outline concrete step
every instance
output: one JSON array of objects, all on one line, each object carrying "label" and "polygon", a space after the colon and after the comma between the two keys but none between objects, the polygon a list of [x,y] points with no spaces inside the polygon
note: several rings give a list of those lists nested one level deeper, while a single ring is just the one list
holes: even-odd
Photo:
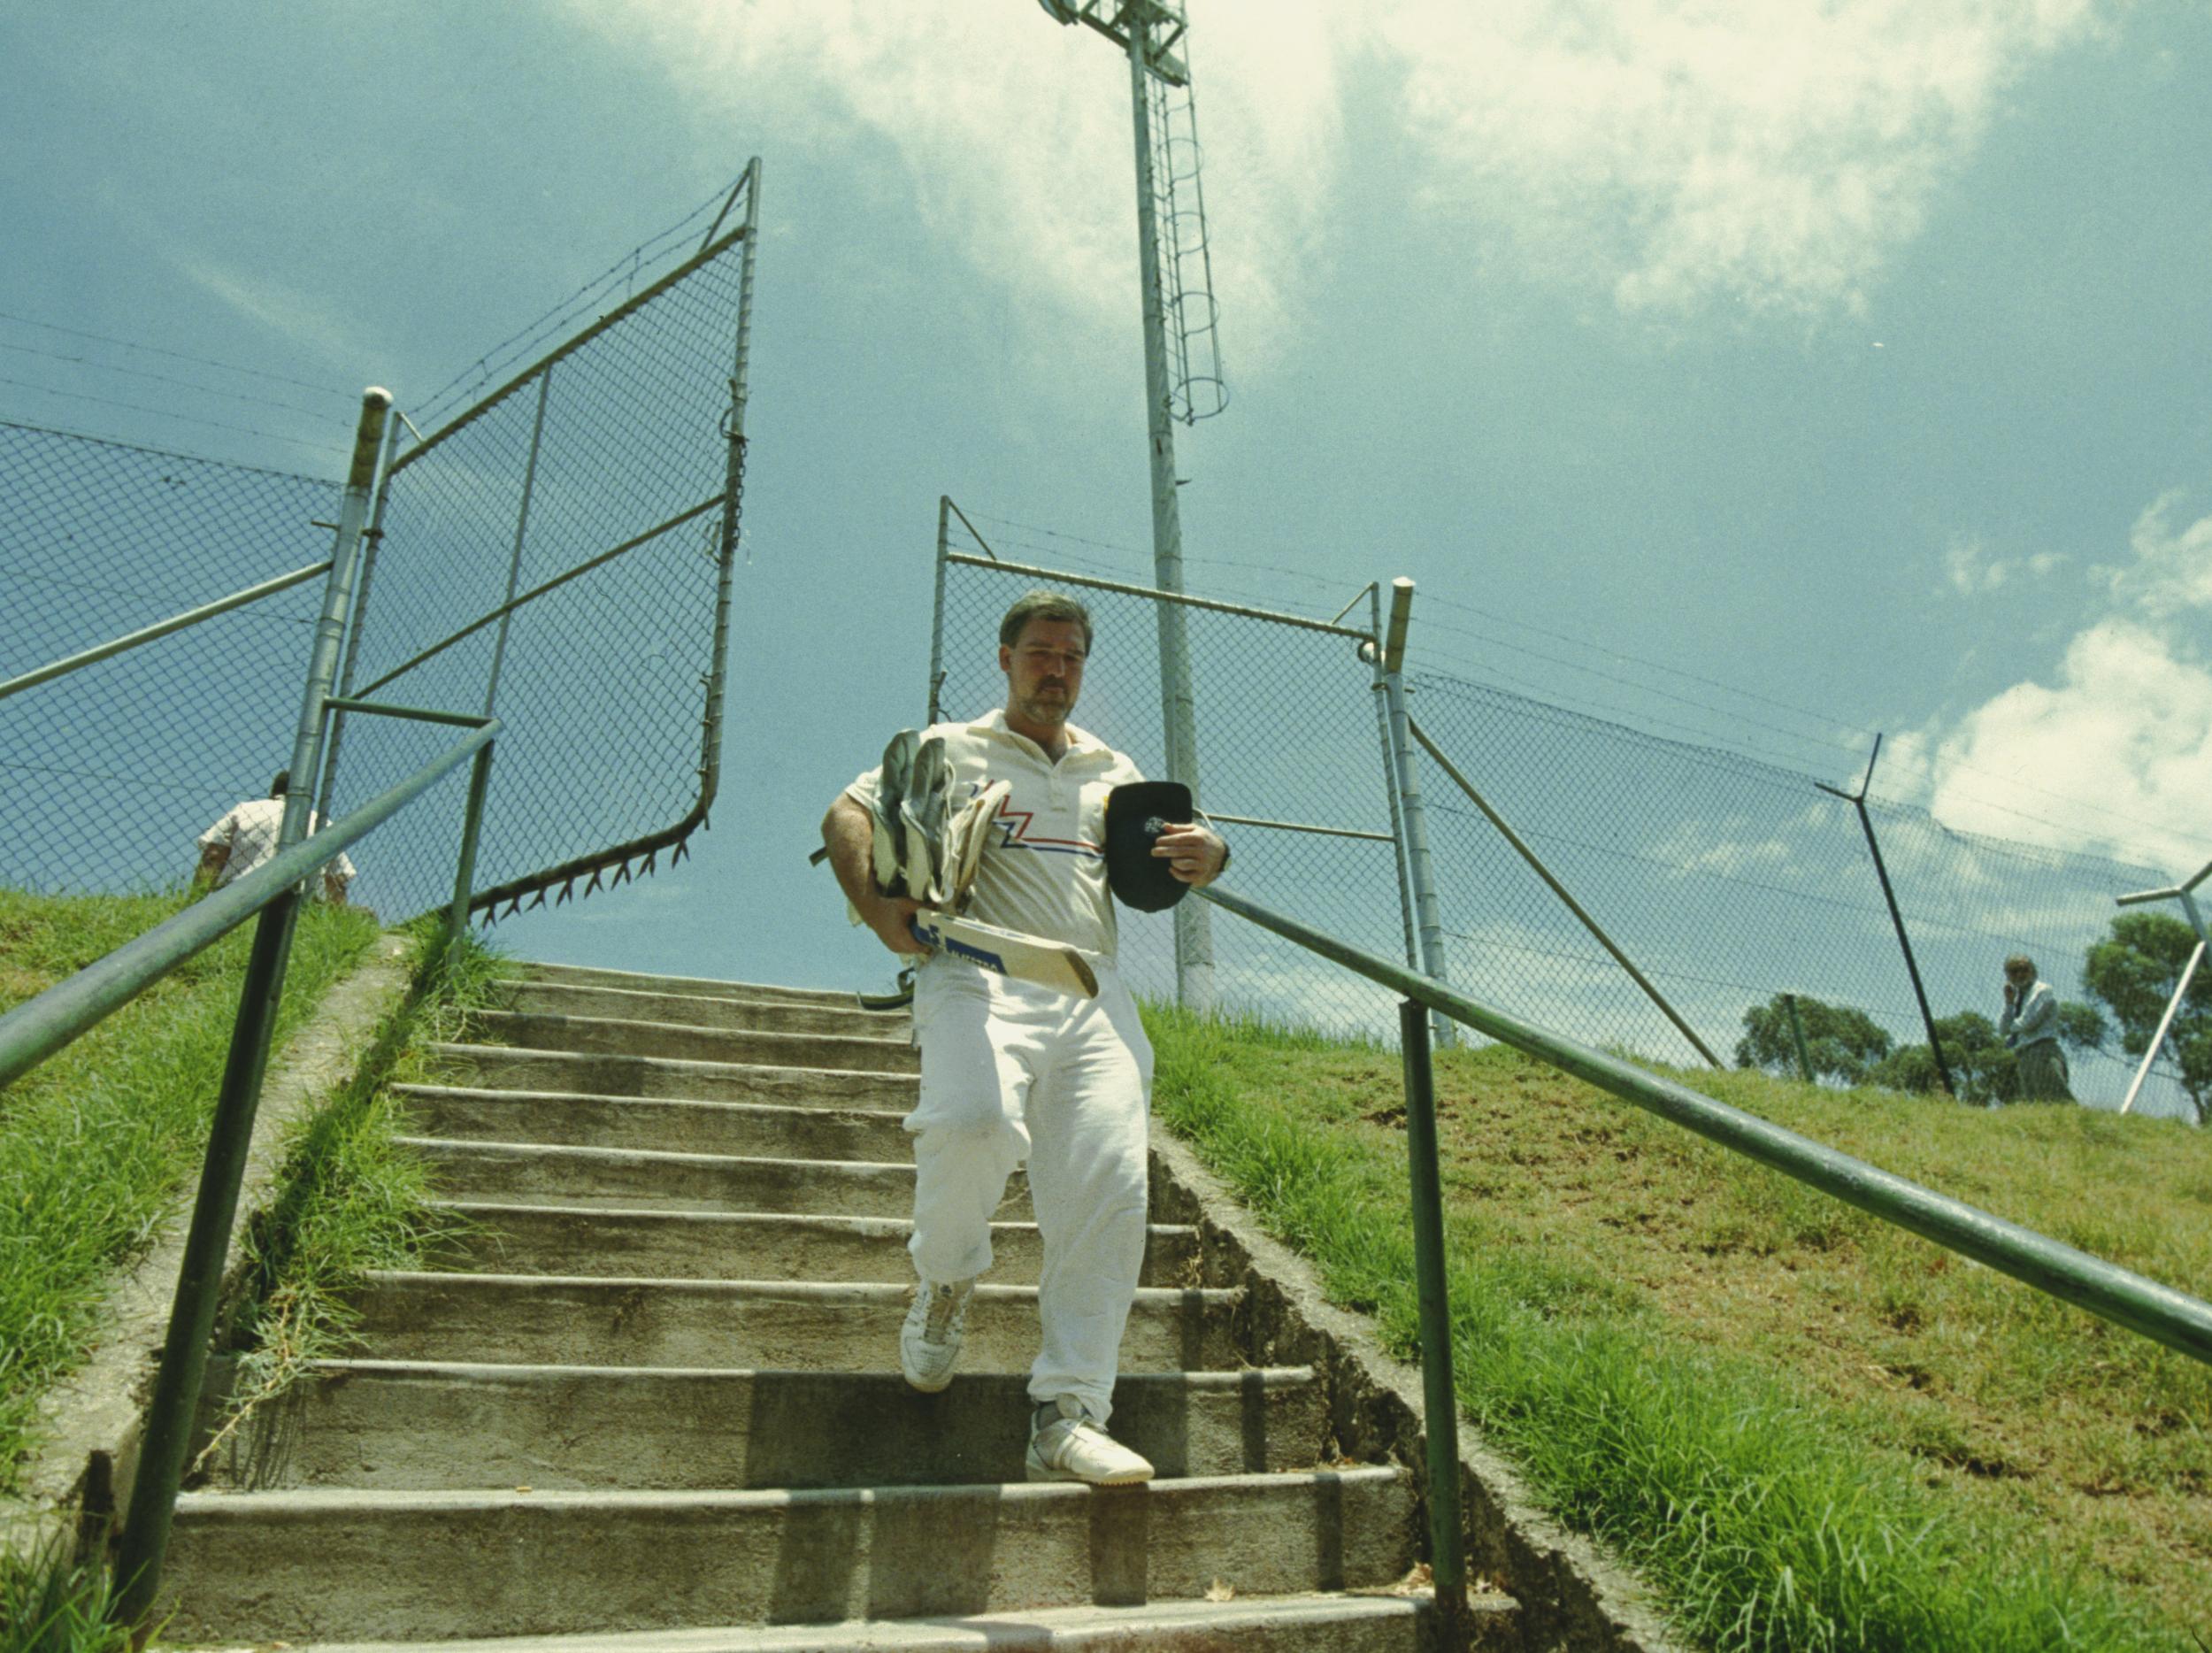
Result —
[{"label": "concrete step", "polygon": [[847,990],[795,988],[770,984],[754,984],[705,978],[511,960],[510,979],[560,985],[841,1008],[859,1009],[858,996]]},{"label": "concrete step", "polygon": [[716,1101],[900,1111],[911,1111],[918,1093],[918,1075],[852,1071],[833,1071],[783,1065],[526,1049],[485,1044],[434,1043],[427,1050],[441,1073],[455,1082],[504,1089],[680,1100]]},{"label": "concrete step", "polygon": [[[258,1489],[319,1486],[395,1490],[503,1488],[739,1489],[1000,1483],[1022,1480],[1030,1403],[1024,1373],[967,1373],[935,1396],[914,1392],[899,1374],[326,1361],[282,1405],[256,1413],[233,1453],[225,1480]],[[1163,1478],[1306,1470],[1320,1464],[1326,1422],[1324,1395],[1310,1367],[1125,1375],[1118,1383],[1111,1426],[1116,1438],[1150,1458]]]},{"label": "concrete step", "polygon": [[484,1041],[523,1049],[887,1073],[918,1074],[919,1052],[907,1042],[874,1038],[764,1031],[735,1031],[597,1017],[534,1014],[488,1010],[470,1012],[469,1025]]},{"label": "concrete step", "polygon": [[[1436,1653],[1432,1601],[1427,1592],[1376,1594],[1316,1595],[1166,1602],[1132,1607],[1080,1607],[960,1617],[788,1626],[726,1627],[569,1636],[526,1636],[489,1641],[318,1643],[298,1653]],[[1519,1649],[1514,1603],[1502,1596],[1478,1601],[1473,1648]]]},{"label": "concrete step", "polygon": [[[910,1299],[910,1288],[887,1284],[621,1279],[380,1272],[353,1295],[362,1355],[391,1360],[891,1372],[898,1370],[897,1334]],[[1121,1349],[1121,1371],[1133,1372],[1234,1369],[1241,1364],[1233,1325],[1242,1291],[1146,1288],[1138,1292]],[[979,1286],[969,1312],[960,1370],[967,1373],[1027,1372],[1039,1346],[1035,1287]]]},{"label": "concrete step", "polygon": [[419,1121],[421,1134],[463,1139],[787,1158],[883,1161],[911,1160],[911,1139],[901,1126],[900,1111],[745,1103],[672,1101],[629,1097],[406,1084],[391,1087]]},{"label": "concrete step", "polygon": [[[511,1203],[729,1212],[795,1212],[862,1216],[909,1216],[913,1209],[914,1170],[912,1165],[782,1159],[553,1146],[531,1143],[457,1142],[430,1137],[400,1137],[396,1142],[429,1162],[438,1189],[449,1197]],[[1010,1180],[1000,1212],[1007,1220],[1026,1220],[1031,1215],[1025,1176],[1018,1172]]]},{"label": "concrete step", "polygon": [[[442,1200],[436,1206],[473,1227],[438,1257],[439,1266],[511,1274],[749,1279],[910,1283],[915,1273],[906,1249],[912,1224],[893,1218],[590,1208]],[[1192,1226],[1156,1225],[1148,1229],[1141,1285],[1164,1287],[1195,1284],[1200,1257],[1197,1231]],[[994,1266],[988,1278],[995,1284],[1035,1284],[1041,1266],[1041,1243],[1034,1223],[993,1224]]]},{"label": "concrete step", "polygon": [[495,1008],[519,1012],[630,1019],[736,1031],[765,1031],[879,1038],[910,1043],[911,1022],[907,1011],[865,1011],[848,1000],[843,1005],[576,985],[547,981],[506,980],[493,984],[489,998]]},{"label": "concrete step", "polygon": [[156,1609],[172,1640],[416,1639],[621,1633],[687,1626],[810,1623],[1200,1600],[1225,1591],[1246,1596],[1385,1587],[1405,1576],[1414,1558],[1412,1495],[1400,1471],[1381,1467],[1303,1474],[1195,1478],[1107,1492],[1067,1483],[752,1492],[289,1492],[188,1495],[179,1500],[167,1571],[173,1591]]}]

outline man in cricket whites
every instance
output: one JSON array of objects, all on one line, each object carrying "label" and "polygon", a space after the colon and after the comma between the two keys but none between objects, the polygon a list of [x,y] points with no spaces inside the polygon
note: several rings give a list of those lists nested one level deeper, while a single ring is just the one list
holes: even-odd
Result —
[{"label": "man in cricket whites", "polygon": [[[1086,608],[1064,594],[1033,590],[1013,604],[1001,624],[997,663],[1008,680],[1005,705],[970,722],[937,724],[922,736],[943,740],[944,783],[955,804],[1001,780],[1012,788],[991,824],[967,915],[987,924],[1086,949],[1101,957],[1096,997],[1077,998],[924,949],[908,928],[918,902],[881,893],[872,868],[872,811],[884,771],[865,773],[832,805],[821,824],[831,862],[854,909],[895,955],[918,955],[913,1018],[922,1059],[918,1106],[902,1122],[913,1138],[917,1172],[911,1254],[920,1282],[900,1338],[902,1372],[916,1389],[937,1393],[952,1380],[972,1288],[992,1262],[989,1225],[1010,1173],[1024,1162],[1043,1247],[1041,1349],[1032,1369],[1028,1479],[1120,1486],[1149,1480],[1153,1465],[1106,1434],[1120,1342],[1139,1280],[1148,1217],[1148,1114],[1152,1053],[1130,994],[1113,965],[1117,929],[1104,853],[1106,796],[1116,786],[1142,779],[1131,760],[1067,720],[1079,696],[1093,632]],[[1223,839],[1201,825],[1172,825],[1158,834],[1152,850],[1182,882],[1198,888],[1217,877],[1228,857]]]}]

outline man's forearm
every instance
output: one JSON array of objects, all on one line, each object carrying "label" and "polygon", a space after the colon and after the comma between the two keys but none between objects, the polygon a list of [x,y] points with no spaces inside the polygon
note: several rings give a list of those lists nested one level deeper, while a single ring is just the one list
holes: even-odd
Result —
[{"label": "man's forearm", "polygon": [[823,819],[822,830],[830,864],[840,885],[861,919],[894,953],[926,957],[929,950],[913,939],[909,926],[911,913],[919,904],[910,899],[887,896],[878,888],[873,873],[873,822],[868,811],[849,797],[841,796]]},{"label": "man's forearm", "polygon": [[866,915],[884,898],[875,883],[872,863],[873,826],[867,811],[849,798],[841,796],[824,817],[822,830],[831,867],[840,885],[856,910]]}]

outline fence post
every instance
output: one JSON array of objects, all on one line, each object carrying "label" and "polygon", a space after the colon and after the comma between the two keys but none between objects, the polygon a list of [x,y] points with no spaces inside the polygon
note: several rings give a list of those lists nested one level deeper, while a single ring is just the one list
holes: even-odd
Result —
[{"label": "fence post", "polygon": [[1782,995],[1801,1078],[1806,1084],[1812,1084],[1816,1082],[1800,1014],[1796,994],[1786,992]]},{"label": "fence post", "polygon": [[1400,896],[1405,957],[1409,967],[1419,968],[1415,905],[1408,867],[1407,842],[1400,799],[1400,783],[1391,729],[1387,684],[1383,668],[1381,646],[1384,634],[1379,581],[1369,586],[1371,642],[1363,646],[1363,653],[1372,661],[1373,691],[1394,853],[1394,863]]},{"label": "fence post", "polygon": [[[388,427],[362,558],[357,586],[347,623],[344,659],[337,684],[337,696],[342,699],[351,696],[379,553],[391,480],[390,469],[404,420],[404,414],[396,410]],[[315,811],[325,820],[333,819],[335,780],[346,717],[342,711],[332,718],[327,734]]]},{"label": "fence post", "polygon": [[1455,1378],[1436,1126],[1435,1096],[1427,1017],[1422,1005],[1408,998],[1400,1005],[1416,1269],[1433,1595],[1441,1626],[1440,1646],[1448,1649],[1464,1649],[1466,1598]]},{"label": "fence post", "polygon": [[949,496],[941,496],[937,532],[927,700],[927,725],[933,725],[940,720],[940,692],[945,677],[942,663],[945,597],[948,580],[949,525],[951,505]]},{"label": "fence post", "polygon": [[740,292],[726,434],[727,442],[723,510],[710,669],[703,682],[707,703],[702,726],[700,807],[708,810],[718,796],[726,687],[729,627],[735,568],[742,527],[742,498],[747,457],[746,415],[749,399],[749,341],[758,229],[762,163],[756,156],[749,160],[745,176],[746,199],[745,236],[741,260]]},{"label": "fence post", "polygon": [[[547,365],[541,375],[511,556],[510,571],[502,605],[512,604],[517,591],[541,449],[542,432],[556,364]],[[501,615],[489,670],[482,715],[491,716],[503,665],[503,658],[513,615],[511,609]]]},{"label": "fence post", "polygon": [[[297,892],[290,890],[266,907],[258,919],[205,1156],[118,1557],[119,1617],[134,1625],[148,1617],[156,1598],[185,1460],[196,1422],[221,1281],[299,902]],[[327,697],[330,694],[391,398],[381,388],[365,391],[321,615],[311,657],[280,843],[286,848],[307,837]]]},{"label": "fence post", "polygon": [[[1404,650],[1415,582],[1402,577],[1393,581],[1392,608],[1381,659],[1391,736],[1404,820],[1405,854],[1417,914],[1422,965],[1425,973],[1441,985],[1448,982],[1446,954],[1419,780],[1411,741],[1403,678]],[[1456,1042],[1449,1019],[1438,1011],[1432,1018],[1435,1044],[1450,1049]]]},{"label": "fence post", "polygon": [[487,745],[474,756],[464,817],[462,839],[457,862],[457,873],[448,920],[445,965],[449,973],[457,966],[469,926],[469,912],[481,823],[495,745]]},{"label": "fence post", "polygon": [[1816,781],[1816,788],[1851,803],[1855,809],[1903,956],[1929,1042],[1931,1054],[1944,1088],[1955,1101],[1958,1097],[1907,931],[1865,801],[1883,737],[1878,733],[1864,777],[1855,795]]},{"label": "fence post", "polygon": [[2212,864],[2208,864],[2192,879],[2172,888],[2139,892],[2116,897],[2116,904],[2123,907],[2170,898],[2178,900],[2198,940],[2178,979],[2168,1005],[2131,1081],[2120,1113],[2130,1113],[2188,993],[2193,979],[2212,945],[2212,937],[2193,897],[2193,890],[2212,873]]}]

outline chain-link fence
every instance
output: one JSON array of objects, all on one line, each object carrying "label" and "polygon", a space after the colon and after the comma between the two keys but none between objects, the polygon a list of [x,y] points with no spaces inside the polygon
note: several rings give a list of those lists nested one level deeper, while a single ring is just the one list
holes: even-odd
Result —
[{"label": "chain-link fence", "polygon": [[[1747,1016],[1789,994],[1870,1017],[1895,1059],[1880,1078],[1902,1084],[1928,1034],[1857,811],[1808,775],[1709,747],[1662,738],[1442,672],[1408,677],[1412,721],[1721,1061],[1735,1061]],[[1187,609],[1200,727],[1202,800],[1210,812],[1363,831],[1372,838],[1341,838],[1231,824],[1237,888],[1381,956],[1411,959],[1372,671],[1345,636],[1223,607]],[[1876,796],[1867,804],[1955,1083],[1976,1100],[2011,1085],[1995,1035],[2006,956],[2025,951],[2062,1000],[2094,1003],[2083,981],[2086,950],[2109,934],[2116,896],[2170,883],[2170,872],[1951,831],[1918,808]],[[1450,981],[1480,999],[1591,1043],[1694,1067],[1700,1050],[1445,769],[1425,753],[1417,761]],[[1162,749],[1154,594],[1102,579],[1010,563],[955,510],[947,516],[935,703],[948,718],[972,716],[1004,697],[994,656],[997,616],[1025,588],[1065,586],[1090,604],[1100,627],[1078,719],[1156,773]],[[1386,1036],[1394,1022],[1386,996],[1242,924],[1215,924],[1219,1005],[1333,1031]],[[2074,1092],[2086,1103],[2116,1107],[2136,1069],[2109,1020],[2102,1045],[2070,1047]],[[1125,914],[1124,955],[1141,989],[1164,998],[1175,991],[1171,926]],[[2143,1112],[2193,1116],[2170,1063],[2160,1062],[2137,1105]],[[1376,620],[1362,602],[1346,628],[1365,633]]]},{"label": "chain-link fence", "polygon": [[[757,162],[733,187],[632,253],[424,403],[400,407],[357,595],[340,695],[503,719],[477,864],[478,910],[617,882],[680,852],[715,796],[730,587],[742,480],[745,357],[759,186]],[[36,889],[110,889],[181,884],[197,860],[192,839],[240,799],[263,796],[290,753],[323,580],[315,578],[0,700],[0,881]],[[264,580],[328,559],[339,485],[12,425],[0,425],[1,681]],[[363,846],[350,897],[396,920],[449,901],[466,776],[458,772]],[[334,721],[319,806],[343,814],[411,773],[451,742],[439,726],[351,713]]]},{"label": "chain-link fence", "polygon": [[[0,885],[46,893],[151,889],[182,885],[198,860],[194,838],[242,799],[262,796],[288,757],[322,580],[316,577],[0,700]],[[328,558],[339,484],[24,426],[0,423],[0,682]]]},{"label": "chain-link fence", "polygon": [[[750,186],[735,228],[711,227],[696,250],[653,280],[652,258],[618,267],[566,308],[569,317],[606,312],[558,347],[528,359],[559,327],[541,324],[474,373],[497,388],[471,403],[457,390],[426,408],[390,465],[376,515],[377,539],[342,694],[503,718],[477,865],[480,910],[618,880],[675,855],[707,818],[716,784],[726,607],[741,488],[742,361],[753,245]],[[425,910],[443,901],[457,809],[411,811],[361,857],[361,897],[391,914]],[[341,724],[333,767],[336,813],[421,758],[437,736],[414,725],[349,715]]]},{"label": "chain-link fence", "polygon": [[[1199,801],[1233,842],[1236,885],[1257,898],[1296,911],[1358,945],[1395,959],[1407,957],[1389,782],[1377,719],[1373,669],[1356,651],[1371,630],[1364,600],[1342,626],[1271,616],[1245,607],[1185,605],[1198,714]],[[1006,608],[1030,588],[1064,590],[1087,605],[1095,633],[1075,722],[1126,754],[1149,775],[1164,774],[1156,596],[1141,589],[998,560],[955,513],[945,544],[930,706],[942,720],[970,719],[1005,703],[1005,680],[996,667],[998,625]],[[1387,993],[1251,926],[1217,919],[1213,927],[1216,991],[1222,1010],[1348,1034],[1384,1035],[1396,1022]],[[1121,967],[1139,994],[1172,1001],[1176,987],[1172,914],[1142,914],[1119,912]]]},{"label": "chain-link fence", "polygon": [[[1416,679],[1415,715],[1443,751],[1724,1060],[1744,1034],[1744,1014],[1785,991],[1866,1012],[1900,1049],[1928,1038],[1866,838],[1854,807],[1803,774],[1707,747],[1671,741],[1448,675],[1430,672]],[[2001,963],[2012,952],[2028,953],[2062,1000],[2087,1001],[2082,976],[2086,949],[2109,934],[2114,896],[2170,881],[2152,868],[1951,831],[1919,808],[1872,797],[1867,806],[1939,1029],[1967,1011],[1994,1024],[2002,1007]],[[1432,771],[1426,798],[1455,981],[1476,996],[1594,1042],[1693,1065],[1698,1056],[1468,798]],[[2093,1103],[2117,1105],[2134,1071],[2114,1034],[2102,1048],[2071,1050],[2075,1094]],[[2151,1112],[2191,1113],[2171,1075],[2154,1075],[2138,1106]],[[1946,1056],[1965,1090],[1980,1029],[1961,1025]]]}]

